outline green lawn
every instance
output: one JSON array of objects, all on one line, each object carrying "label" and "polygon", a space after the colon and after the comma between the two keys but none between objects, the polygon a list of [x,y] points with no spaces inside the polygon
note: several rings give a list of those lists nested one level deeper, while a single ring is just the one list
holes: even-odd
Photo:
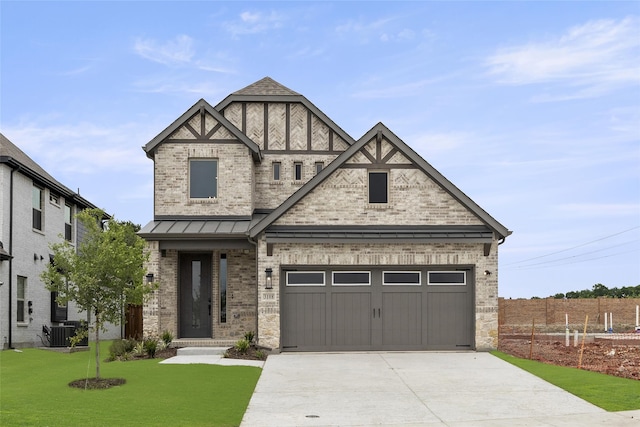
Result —
[{"label": "green lawn", "polygon": [[[0,425],[5,426],[169,426],[236,426],[240,423],[262,370],[254,367],[226,367],[214,365],[160,365],[158,359],[121,362],[101,363],[101,376],[126,378],[126,385],[106,390],[83,390],[71,388],[67,385],[72,380],[95,376],[95,354],[92,347],[92,351],[66,354],[37,349],[24,349],[21,353],[10,350],[0,351]],[[109,341],[101,344],[101,355],[108,355]]]},{"label": "green lawn", "polygon": [[636,410],[640,409],[640,381],[622,378],[574,368],[562,367],[525,359],[517,358],[495,350],[492,354],[541,378],[587,401],[608,411],[617,411]]}]

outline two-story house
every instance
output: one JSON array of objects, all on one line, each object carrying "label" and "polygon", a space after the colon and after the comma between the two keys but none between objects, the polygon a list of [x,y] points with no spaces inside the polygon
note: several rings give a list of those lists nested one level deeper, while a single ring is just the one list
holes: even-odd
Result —
[{"label": "two-story house", "polygon": [[159,334],[167,330],[188,345],[238,339],[247,331],[255,331],[260,345],[282,351],[367,350],[492,349],[497,346],[498,312],[498,246],[511,232],[482,209],[380,122],[356,141],[303,96],[267,77],[234,93],[214,106],[202,99],[142,148],[154,162],[154,219],[141,230],[151,255],[148,269],[160,286],[144,307],[145,334]]},{"label": "two-story house", "polygon": [[[3,348],[12,348],[51,345],[42,328],[60,327],[71,321],[89,320],[87,312],[80,313],[72,302],[63,307],[56,303],[55,294],[47,290],[45,285],[40,279],[40,275],[51,261],[50,244],[59,242],[64,239],[75,245],[82,239],[83,231],[75,217],[76,213],[87,208],[96,208],[93,204],[55,179],[6,137],[0,133],[0,334]],[[120,325],[109,325],[105,338],[115,338],[120,336]]]}]

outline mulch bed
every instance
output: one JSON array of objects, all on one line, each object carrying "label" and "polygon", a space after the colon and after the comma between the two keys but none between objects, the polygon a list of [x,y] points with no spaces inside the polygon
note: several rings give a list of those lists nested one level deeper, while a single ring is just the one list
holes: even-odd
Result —
[{"label": "mulch bed", "polygon": [[100,389],[106,389],[122,385],[126,383],[126,380],[122,378],[89,378],[83,379],[75,380],[69,383],[69,386],[75,388],[91,390]]}]

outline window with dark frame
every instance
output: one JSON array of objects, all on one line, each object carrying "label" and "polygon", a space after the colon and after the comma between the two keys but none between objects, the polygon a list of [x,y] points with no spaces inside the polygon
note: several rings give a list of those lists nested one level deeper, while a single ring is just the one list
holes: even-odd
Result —
[{"label": "window with dark frame", "polygon": [[22,276],[17,276],[16,309],[16,321],[21,323],[25,323],[25,299],[27,282],[27,278]]},{"label": "window with dark frame", "polygon": [[316,175],[320,173],[323,170],[324,166],[324,162],[316,162],[315,165],[315,171]]},{"label": "window with dark frame", "polygon": [[227,254],[220,254],[219,273],[219,277],[220,299],[220,323],[226,323],[227,319]]},{"label": "window with dark frame", "polygon": [[193,199],[201,199],[218,198],[218,161],[213,159],[191,159],[189,172],[190,176],[189,187],[189,197]]},{"label": "window with dark frame", "polygon": [[295,181],[302,181],[303,163],[301,162],[294,162],[294,177],[293,177]]},{"label": "window with dark frame", "polygon": [[272,165],[272,172],[273,180],[276,181],[280,181],[281,177],[281,163],[279,162],[273,162]]},{"label": "window with dark frame", "polygon": [[43,189],[39,187],[34,185],[32,192],[32,228],[38,230],[42,230],[42,213],[43,205],[42,201],[43,193]]},{"label": "window with dark frame", "polygon": [[388,203],[388,172],[381,172],[378,171],[374,172],[369,172],[369,182],[368,195],[369,203],[376,204],[384,204]]},{"label": "window with dark frame", "polygon": [[73,231],[72,222],[72,206],[66,203],[65,204],[64,210],[65,230],[65,239],[68,241],[72,241],[72,229]]}]

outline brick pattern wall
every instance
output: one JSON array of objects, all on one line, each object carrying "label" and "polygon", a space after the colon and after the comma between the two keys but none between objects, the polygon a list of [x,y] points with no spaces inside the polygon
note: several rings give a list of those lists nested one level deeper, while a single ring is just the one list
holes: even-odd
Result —
[{"label": "brick pattern wall", "polygon": [[[256,331],[257,318],[255,250],[236,250],[212,251],[212,339],[240,339],[246,331]],[[173,333],[174,337],[180,338],[178,313],[179,295],[179,252],[174,250],[166,250],[166,257],[161,257],[157,247],[157,242],[150,242],[147,247],[151,254],[147,268],[150,272],[157,271],[156,276],[161,287],[145,300],[143,311],[143,326],[145,336],[158,336],[167,330]],[[221,252],[227,255],[227,315],[225,324],[221,322],[220,309],[221,305],[219,271]]]},{"label": "brick pattern wall", "polygon": [[[265,290],[265,274],[258,275],[258,305],[259,341],[261,345],[277,349],[280,344],[280,299],[277,285],[280,281],[279,273],[281,265],[358,265],[362,266],[377,265],[475,265],[476,272],[475,295],[476,326],[475,337],[477,350],[495,349],[497,345],[498,320],[497,255],[497,246],[494,242],[489,256],[483,256],[483,244],[300,244],[282,243],[274,244],[273,257],[266,256],[266,241],[263,237],[258,244],[259,257],[258,272],[264,272],[268,267],[273,269],[274,290]],[[481,274],[485,269],[495,273],[487,276]]]},{"label": "brick pattern wall", "polygon": [[[189,215],[200,216],[223,215],[251,215],[254,207],[252,198],[254,187],[253,161],[247,147],[241,143],[197,143],[173,142],[162,144],[158,147],[154,163],[155,172],[154,189],[155,215]],[[189,160],[193,159],[218,159],[218,197],[214,199],[189,199]]]},{"label": "brick pattern wall", "polygon": [[565,314],[569,314],[569,323],[572,330],[584,324],[585,318],[589,315],[589,325],[601,325],[604,331],[604,313],[613,313],[614,328],[617,325],[635,326],[636,305],[640,305],[640,298],[627,298],[623,299],[609,298],[583,299],[556,299],[552,298],[527,300],[523,299],[509,299],[499,298],[499,318],[501,326],[517,326],[526,325],[531,326],[534,321],[536,325],[543,326],[564,325],[566,320]]},{"label": "brick pattern wall", "polygon": [[[386,224],[403,225],[482,225],[481,221],[428,177],[425,173],[418,169],[395,169],[389,164],[389,204],[368,204],[368,168],[340,168],[279,219],[276,225],[382,225]],[[371,151],[370,145],[376,145],[374,140],[364,148]],[[365,162],[365,157],[361,154],[358,158]]]}]

